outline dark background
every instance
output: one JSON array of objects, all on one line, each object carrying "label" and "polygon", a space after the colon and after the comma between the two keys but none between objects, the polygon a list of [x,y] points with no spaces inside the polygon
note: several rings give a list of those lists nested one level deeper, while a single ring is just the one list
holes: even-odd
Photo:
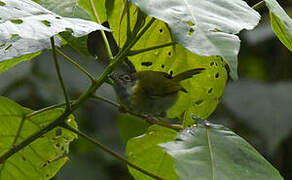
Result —
[{"label": "dark background", "polygon": [[[239,72],[240,80],[236,82],[229,81],[222,100],[217,109],[210,118],[210,121],[223,124],[231,129],[251,143],[256,149],[278,169],[285,179],[292,179],[292,58],[292,53],[276,38],[269,24],[269,16],[266,8],[262,8],[260,12],[263,16],[259,26],[254,31],[244,31],[240,34],[242,42],[239,57]],[[50,52],[48,51],[28,62],[23,62],[6,72],[0,75],[0,94],[10,98],[25,106],[35,110],[54,104],[63,102],[62,92],[58,82]],[[70,159],[54,179],[59,180],[69,179],[74,180],[82,179],[87,180],[126,180],[131,178],[127,171],[126,166],[81,138],[71,143]],[[117,123],[118,110],[109,105],[95,100],[90,100],[75,113],[80,129],[101,141],[117,152],[124,154],[125,144],[121,137]],[[60,62],[66,85],[72,99],[76,98],[90,85],[90,81],[77,69],[60,58]],[[91,73],[97,75],[104,69],[104,65],[98,63],[92,58],[84,57],[74,52],[68,46],[62,49],[81,64]],[[115,101],[115,95],[111,87],[104,84],[96,93]],[[291,0],[283,2],[279,2],[291,18],[292,10]],[[249,1],[250,5],[255,5],[254,1]]]}]

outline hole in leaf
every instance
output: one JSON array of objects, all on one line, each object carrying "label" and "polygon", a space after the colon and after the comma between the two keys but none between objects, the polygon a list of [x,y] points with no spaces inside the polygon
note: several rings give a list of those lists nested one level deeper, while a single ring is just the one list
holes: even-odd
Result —
[{"label": "hole in leaf", "polygon": [[219,73],[216,73],[215,76],[215,78],[219,78]]},{"label": "hole in leaf", "polygon": [[12,45],[11,43],[10,45],[5,48],[6,51],[13,46]]},{"label": "hole in leaf", "polygon": [[229,64],[225,64],[225,66],[224,66],[228,74],[229,72],[230,74],[230,69],[228,65]]},{"label": "hole in leaf", "polygon": [[18,34],[13,34],[10,39],[13,39],[19,36]]},{"label": "hole in leaf", "polygon": [[172,56],[172,52],[168,52],[168,56],[172,57],[170,56]]},{"label": "hole in leaf", "polygon": [[60,144],[58,143],[54,146],[57,148],[61,147],[60,146]]},{"label": "hole in leaf", "polygon": [[3,6],[7,4],[1,1],[0,2],[0,6]]},{"label": "hole in leaf", "polygon": [[214,88],[211,88],[208,90],[208,94],[212,93],[213,89]]},{"label": "hole in leaf", "polygon": [[22,160],[25,161],[26,161],[26,158],[23,156],[22,155]]},{"label": "hole in leaf", "polygon": [[55,18],[57,19],[61,19],[61,17],[56,16]]},{"label": "hole in leaf", "polygon": [[211,61],[210,66],[212,66],[216,63],[212,62]]},{"label": "hole in leaf", "polygon": [[71,32],[69,33],[73,33],[73,30],[70,28],[65,28],[65,30]]},{"label": "hole in leaf", "polygon": [[13,19],[15,20],[10,20],[11,22],[15,24],[19,24],[23,23],[23,20],[19,19]]},{"label": "hole in leaf", "polygon": [[171,78],[173,75],[173,71],[171,70],[169,75],[170,75]]},{"label": "hole in leaf", "polygon": [[219,64],[215,63],[216,66],[219,66],[217,65]]},{"label": "hole in leaf", "polygon": [[152,65],[152,62],[142,62],[141,65],[144,66],[148,67]]},{"label": "hole in leaf", "polygon": [[196,100],[195,105],[199,105],[203,103],[204,100],[201,99],[197,101]]},{"label": "hole in leaf", "polygon": [[61,136],[62,134],[62,129],[56,129],[55,134],[56,132],[56,136]]},{"label": "hole in leaf", "polygon": [[160,29],[159,32],[162,33],[163,31],[163,29]]},{"label": "hole in leaf", "polygon": [[187,21],[187,24],[190,26],[194,26],[195,24],[191,21]]},{"label": "hole in leaf", "polygon": [[194,29],[192,28],[190,28],[188,32],[189,37],[190,36],[194,33]]},{"label": "hole in leaf", "polygon": [[165,66],[166,65],[161,65],[161,68],[164,68]]},{"label": "hole in leaf", "polygon": [[51,23],[50,22],[46,20],[43,20],[41,21],[45,26],[50,27],[51,25]]}]

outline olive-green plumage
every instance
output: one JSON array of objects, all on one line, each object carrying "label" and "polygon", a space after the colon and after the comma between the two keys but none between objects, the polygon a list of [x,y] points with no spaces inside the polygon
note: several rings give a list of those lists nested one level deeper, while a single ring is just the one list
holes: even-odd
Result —
[{"label": "olive-green plumage", "polygon": [[139,113],[143,113],[154,114],[156,115],[166,111],[176,102],[178,95],[178,91],[188,92],[180,83],[182,81],[202,72],[205,68],[198,68],[183,72],[173,77],[171,75],[164,72],[154,71],[149,70],[137,72],[129,75],[120,75],[112,78],[114,81],[114,87],[122,105],[131,110]]}]

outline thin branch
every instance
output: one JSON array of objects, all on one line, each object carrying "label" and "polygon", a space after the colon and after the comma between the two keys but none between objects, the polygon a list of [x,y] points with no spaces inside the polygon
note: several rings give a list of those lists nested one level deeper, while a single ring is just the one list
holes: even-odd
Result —
[{"label": "thin branch", "polygon": [[143,49],[137,50],[133,50],[129,52],[128,56],[133,56],[137,54],[143,53],[149,51],[161,48],[171,46],[176,44],[176,42],[169,42],[171,43],[162,44],[164,45],[159,45]]},{"label": "thin branch", "polygon": [[72,64],[80,70],[85,74],[93,81],[96,79],[86,70],[80,65],[73,60],[73,59],[66,55],[60,50],[57,48],[56,47],[56,52],[62,56]]},{"label": "thin branch", "polygon": [[101,143],[95,139],[78,130],[73,128],[70,126],[66,124],[64,124],[63,127],[75,133],[89,141],[94,144],[101,149],[106,152],[130,166],[143,173],[153,178],[160,180],[165,180],[165,179],[146,170],[136,165],[125,158],[117,153],[112,151],[112,150]]},{"label": "thin branch", "polygon": [[264,6],[265,5],[265,1],[260,1],[260,2],[256,4],[253,6],[251,7],[255,10],[258,10]]},{"label": "thin branch", "polygon": [[116,103],[115,102],[103,97],[99,96],[95,94],[93,94],[92,97],[99,100],[103,101],[114,106],[118,108],[120,108],[120,105]]},{"label": "thin branch", "polygon": [[150,124],[157,124],[166,127],[176,130],[180,130],[185,129],[180,125],[172,124],[165,121],[157,120],[155,120],[151,117],[146,116],[123,108],[122,106],[106,98],[99,96],[95,94],[93,94],[92,97],[96,99],[100,100],[109,104],[114,105],[112,106],[119,108],[117,109],[122,109],[123,112],[128,113],[137,117],[144,119]]},{"label": "thin branch", "polygon": [[[33,112],[26,115],[25,118],[30,118],[46,111],[48,111],[56,108],[61,107],[66,105],[66,103],[60,103],[62,104],[57,104],[50,106],[44,108]],[[71,105],[74,101],[70,101]]]},{"label": "thin branch", "polygon": [[[102,29],[101,31],[102,37],[106,46],[107,51],[108,55],[111,60],[113,59],[113,57],[110,45],[109,44],[108,40],[104,31]],[[92,11],[93,11],[95,16],[98,23],[101,24],[101,22],[94,4],[93,0],[89,0],[91,5]]]},{"label": "thin branch", "polygon": [[52,37],[50,38],[51,44],[53,57],[55,66],[59,81],[61,85],[63,93],[65,98],[66,104],[66,108],[69,109],[71,108],[71,106],[68,94],[67,93],[63,79],[61,73],[60,68],[57,57],[56,52],[55,44],[54,41],[54,37]]}]

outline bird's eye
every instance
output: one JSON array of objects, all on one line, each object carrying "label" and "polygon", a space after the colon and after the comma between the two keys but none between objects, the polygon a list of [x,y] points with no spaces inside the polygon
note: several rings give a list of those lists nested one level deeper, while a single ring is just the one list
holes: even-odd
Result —
[{"label": "bird's eye", "polygon": [[122,78],[122,80],[127,81],[131,81],[131,79],[129,75],[124,75],[120,78]]}]

